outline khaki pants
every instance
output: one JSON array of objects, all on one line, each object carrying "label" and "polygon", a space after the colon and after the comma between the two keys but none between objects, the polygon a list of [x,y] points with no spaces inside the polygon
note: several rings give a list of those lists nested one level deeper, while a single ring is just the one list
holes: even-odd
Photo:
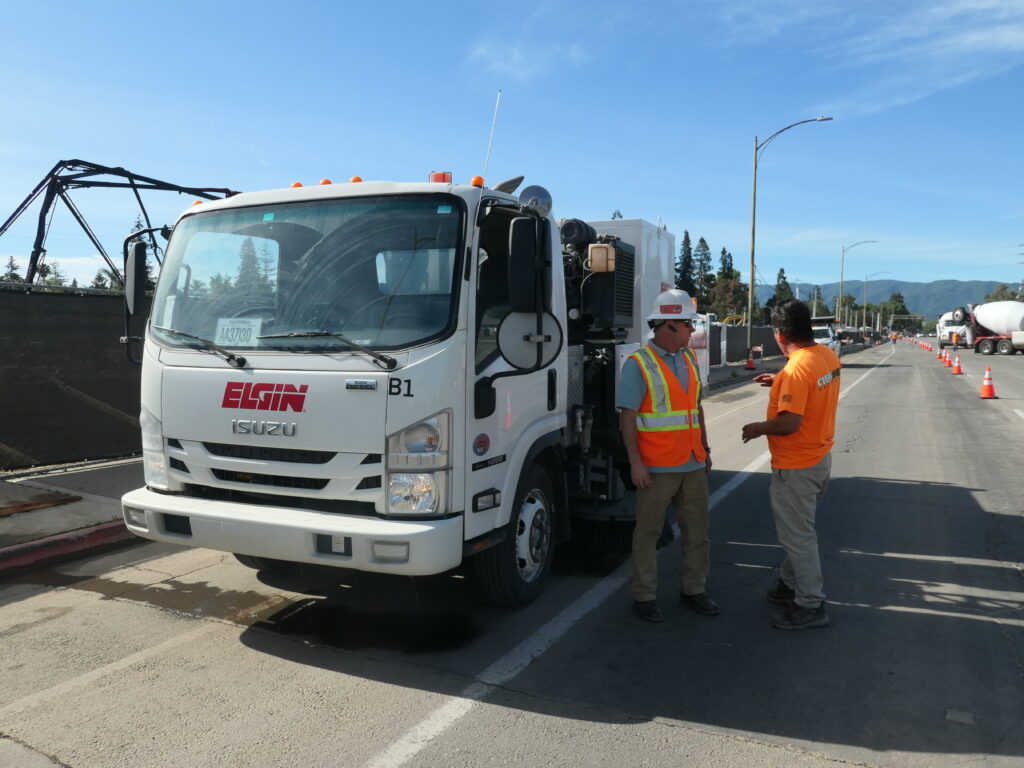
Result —
[{"label": "khaki pants", "polygon": [[681,574],[681,592],[688,595],[703,594],[710,565],[708,497],[708,478],[704,468],[691,472],[651,473],[652,485],[646,489],[638,488],[636,518],[632,546],[633,567],[631,585],[633,599],[638,602],[655,600],[657,590],[657,560],[656,545],[664,525],[666,510],[670,503],[674,506],[682,537],[683,564]]},{"label": "khaki pants", "polygon": [[787,553],[781,568],[781,579],[795,591],[795,602],[802,607],[816,608],[824,602],[823,580],[815,526],[816,506],[826,492],[830,478],[831,458],[829,453],[817,464],[809,468],[793,469],[773,469],[770,490],[771,505],[779,542]]}]

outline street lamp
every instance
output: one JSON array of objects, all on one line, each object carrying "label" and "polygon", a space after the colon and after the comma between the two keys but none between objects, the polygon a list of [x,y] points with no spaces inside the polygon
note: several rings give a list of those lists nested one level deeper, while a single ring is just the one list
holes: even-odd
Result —
[{"label": "street lamp", "polygon": [[865,277],[864,282],[864,294],[862,318],[862,327],[866,327],[866,316],[867,294],[867,281],[871,278],[881,274],[888,274],[888,271],[882,271],[871,274]]},{"label": "street lamp", "polygon": [[849,246],[843,246],[841,252],[841,267],[839,293],[836,306],[836,320],[842,328],[843,319],[841,312],[843,297],[844,270],[845,258],[845,252],[861,244],[870,243],[876,243],[879,241],[871,240],[867,240],[857,242]]},{"label": "street lamp", "polygon": [[798,121],[775,132],[762,142],[758,142],[757,135],[754,139],[753,168],[752,213],[750,259],[750,271],[747,322],[747,342],[748,356],[752,346],[752,335],[755,280],[755,248],[757,172],[759,153],[774,139],[782,133],[794,127],[807,123],[814,122],[831,121],[833,117],[819,116],[819,117]]}]

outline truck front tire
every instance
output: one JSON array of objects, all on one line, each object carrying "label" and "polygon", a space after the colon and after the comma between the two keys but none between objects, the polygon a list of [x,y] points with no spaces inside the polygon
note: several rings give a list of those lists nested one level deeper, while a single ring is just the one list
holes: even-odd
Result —
[{"label": "truck front tire", "polygon": [[553,484],[547,472],[536,464],[530,464],[520,477],[505,540],[474,557],[474,565],[479,586],[490,603],[504,607],[519,608],[531,603],[541,592],[549,574],[554,553],[556,524],[557,517]]}]

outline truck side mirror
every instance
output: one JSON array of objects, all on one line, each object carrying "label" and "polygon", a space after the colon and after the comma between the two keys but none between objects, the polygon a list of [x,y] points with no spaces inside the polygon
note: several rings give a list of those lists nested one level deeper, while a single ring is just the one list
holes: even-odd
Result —
[{"label": "truck side mirror", "polygon": [[536,220],[529,217],[518,217],[513,220],[510,228],[508,275],[508,287],[510,308],[512,312],[535,313],[538,308],[536,273],[538,266],[538,241]]},{"label": "truck side mirror", "polygon": [[141,310],[144,302],[147,246],[145,242],[140,240],[132,243],[125,262],[125,298],[128,315],[132,315]]}]

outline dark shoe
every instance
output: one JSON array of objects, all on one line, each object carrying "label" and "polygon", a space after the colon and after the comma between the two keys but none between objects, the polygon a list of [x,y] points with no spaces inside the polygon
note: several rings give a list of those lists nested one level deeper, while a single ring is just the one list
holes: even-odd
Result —
[{"label": "dark shoe", "polygon": [[693,595],[689,595],[681,594],[681,602],[685,605],[701,614],[709,616],[714,616],[720,614],[720,609],[718,605],[704,593]]},{"label": "dark shoe", "polygon": [[649,601],[641,601],[633,603],[633,610],[638,616],[646,621],[657,623],[664,621],[664,615],[657,605],[656,601],[651,600]]},{"label": "dark shoe", "polygon": [[778,579],[774,586],[767,590],[766,594],[768,601],[777,604],[788,606],[792,604],[795,596],[795,591],[785,583],[782,579]]},{"label": "dark shoe", "polygon": [[823,605],[816,608],[810,608],[799,606],[795,606],[773,617],[772,624],[776,628],[788,630],[798,630],[828,626],[831,621]]}]

